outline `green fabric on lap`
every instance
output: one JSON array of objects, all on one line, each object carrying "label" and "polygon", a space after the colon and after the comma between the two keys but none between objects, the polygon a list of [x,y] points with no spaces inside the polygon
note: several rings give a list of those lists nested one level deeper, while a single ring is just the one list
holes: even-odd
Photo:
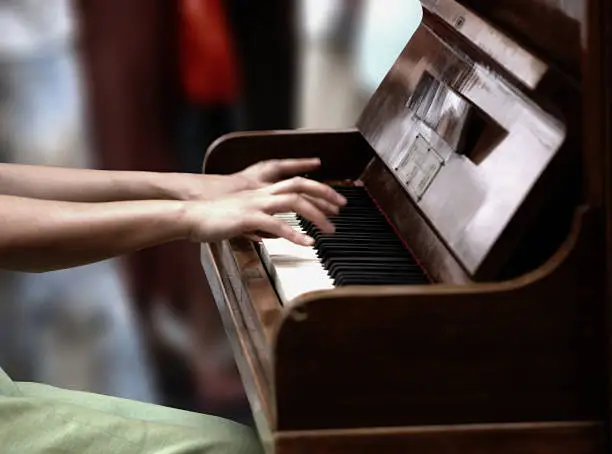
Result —
[{"label": "green fabric on lap", "polygon": [[254,432],[245,426],[213,416],[202,415],[166,407],[93,394],[65,390],[41,384],[13,382],[0,368],[0,449],[3,454],[36,454],[40,453],[91,454],[107,453],[122,454],[259,454],[263,450]]}]

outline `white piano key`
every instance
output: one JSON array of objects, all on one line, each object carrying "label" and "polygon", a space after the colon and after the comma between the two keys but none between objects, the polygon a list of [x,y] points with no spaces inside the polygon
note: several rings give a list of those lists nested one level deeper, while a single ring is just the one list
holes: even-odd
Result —
[{"label": "white piano key", "polygon": [[332,281],[326,274],[321,273],[322,267],[316,263],[287,264],[281,263],[274,265],[275,269],[275,281],[276,289],[284,304],[307,292],[334,288]]},{"label": "white piano key", "polygon": [[[275,287],[281,299],[284,304],[307,292],[335,288],[333,280],[324,268],[314,248],[310,247],[297,245],[283,238],[262,239],[262,255],[266,266],[273,279]],[[281,219],[296,230],[302,233],[307,233],[301,228],[296,213],[282,213],[274,216]]]}]

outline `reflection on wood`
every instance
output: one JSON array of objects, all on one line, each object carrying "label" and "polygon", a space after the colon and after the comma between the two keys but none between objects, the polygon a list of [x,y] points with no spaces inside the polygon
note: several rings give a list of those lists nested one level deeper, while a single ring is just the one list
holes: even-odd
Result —
[{"label": "reflection on wood", "polygon": [[581,69],[581,25],[588,0],[458,0],[464,5],[470,8],[499,27],[504,31],[541,55],[557,64],[576,77],[580,77]]}]

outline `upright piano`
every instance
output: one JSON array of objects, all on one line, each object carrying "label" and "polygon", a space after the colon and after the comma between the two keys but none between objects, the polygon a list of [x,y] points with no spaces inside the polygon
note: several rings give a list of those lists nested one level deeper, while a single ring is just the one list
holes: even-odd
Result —
[{"label": "upright piano", "polygon": [[231,134],[211,146],[204,161],[204,172],[228,174],[264,159],[318,156],[324,165],[309,177],[328,183],[346,195],[349,202],[335,219],[337,233],[323,236],[309,222],[290,212],[278,216],[317,239],[312,248],[294,246],[282,239],[265,239],[258,243],[242,238],[202,246],[202,263],[228,333],[262,441],[269,453],[428,453],[579,454],[606,452],[607,391],[605,305],[606,297],[604,211],[597,191],[602,159],[586,149],[581,41],[586,2],[555,0],[422,0],[423,14],[420,25],[361,114],[355,129],[326,131],[278,131]]}]

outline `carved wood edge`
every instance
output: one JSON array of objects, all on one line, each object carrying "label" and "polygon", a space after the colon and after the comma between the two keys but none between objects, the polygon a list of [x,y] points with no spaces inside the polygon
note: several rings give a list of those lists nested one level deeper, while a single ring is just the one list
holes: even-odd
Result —
[{"label": "carved wood edge", "polygon": [[325,454],[351,454],[355,452],[377,454],[383,452],[387,454],[413,452],[421,454],[454,454],[458,452],[473,454],[540,454],[546,452],[558,454],[602,454],[606,451],[604,446],[605,432],[604,425],[600,422],[578,421],[572,422],[472,425],[368,429],[361,429],[291,432],[278,432],[274,434],[274,454],[309,454],[313,452]]},{"label": "carved wood edge", "polygon": [[261,347],[260,351],[263,356],[265,364],[269,365],[271,360],[269,350],[272,341],[274,325],[281,315],[282,306],[266,271],[252,241],[240,238],[229,241],[245,289],[249,297],[239,302],[243,313],[247,314],[251,320],[253,330],[261,336],[255,340]]},{"label": "carved wood edge", "polygon": [[221,261],[217,250],[221,244],[203,244],[201,248],[202,262],[213,294],[219,310],[226,333],[233,351],[236,363],[260,434],[264,436],[274,427],[275,413],[274,397],[269,384],[265,378],[269,375],[265,371],[260,357],[251,337],[240,306],[233,292],[233,285],[225,275],[223,268],[218,267]]}]

